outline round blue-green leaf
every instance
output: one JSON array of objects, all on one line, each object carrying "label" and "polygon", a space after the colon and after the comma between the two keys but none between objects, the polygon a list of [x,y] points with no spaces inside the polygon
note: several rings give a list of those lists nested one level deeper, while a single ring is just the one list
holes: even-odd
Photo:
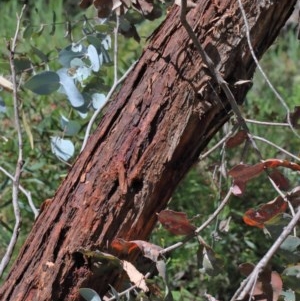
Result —
[{"label": "round blue-green leaf", "polygon": [[62,68],[57,71],[60,80],[60,84],[63,86],[64,90],[63,89],[64,92],[67,96],[71,104],[75,109],[84,105],[84,99],[82,95],[77,88],[72,77],[68,75],[68,71],[66,68]]},{"label": "round blue-green leaf", "polygon": [[39,95],[47,95],[57,91],[60,86],[60,79],[57,73],[56,72],[48,71],[44,71],[30,78],[24,85],[24,87]]},{"label": "round blue-green leaf", "polygon": [[59,61],[62,66],[68,68],[70,67],[70,62],[75,58],[81,58],[85,55],[86,51],[86,48],[79,44],[80,45],[74,46],[70,45],[59,52]]},{"label": "round blue-green leaf", "polygon": [[80,288],[79,291],[80,295],[87,301],[101,301],[101,300],[100,296],[97,293],[97,292],[91,289],[87,288]]},{"label": "round blue-green leaf", "polygon": [[69,119],[62,115],[61,118],[60,123],[65,135],[71,136],[75,136],[80,130],[81,126],[79,122],[73,120],[69,120]]},{"label": "round blue-green leaf", "polygon": [[53,153],[60,159],[67,161],[74,155],[75,149],[73,142],[69,140],[60,138],[61,137],[53,136],[55,137],[51,137],[51,148]]},{"label": "round blue-green leaf", "polygon": [[89,45],[88,47],[87,54],[91,63],[91,67],[94,72],[98,72],[100,68],[100,63],[98,54],[96,49],[94,45]]},{"label": "round blue-green leaf", "polygon": [[103,94],[98,93],[94,93],[92,96],[92,105],[95,110],[96,110],[100,109],[99,110],[105,105],[106,101],[106,96]]}]

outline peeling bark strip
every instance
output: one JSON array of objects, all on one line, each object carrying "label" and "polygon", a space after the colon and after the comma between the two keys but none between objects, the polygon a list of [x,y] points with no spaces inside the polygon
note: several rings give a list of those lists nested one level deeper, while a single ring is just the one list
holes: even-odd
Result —
[{"label": "peeling bark strip", "polygon": [[[230,108],[223,94],[210,77],[179,21],[179,7],[174,7],[163,24],[158,30],[116,98],[110,105],[105,116],[89,141],[87,147],[78,158],[50,204],[41,214],[34,226],[0,292],[0,300],[8,301],[78,300],[78,287],[90,287],[101,293],[106,292],[109,283],[115,285],[118,277],[118,272],[101,270],[93,271],[92,267],[76,250],[84,248],[105,250],[113,239],[119,237],[126,240],[147,239],[156,221],[156,214],[164,208],[178,183],[194,163],[211,138],[228,119]],[[188,19],[208,54],[215,63],[232,89],[238,102],[242,103],[249,86],[234,86],[235,81],[251,79],[255,68],[245,37],[245,28],[236,0],[218,1],[201,0],[196,8],[189,11]],[[259,58],[272,43],[291,12],[296,1],[286,0],[277,1],[243,0],[250,25],[253,46]]]}]

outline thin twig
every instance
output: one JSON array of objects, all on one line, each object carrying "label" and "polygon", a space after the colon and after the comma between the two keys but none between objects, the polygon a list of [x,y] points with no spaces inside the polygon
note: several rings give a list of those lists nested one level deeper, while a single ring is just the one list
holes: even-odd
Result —
[{"label": "thin twig", "polygon": [[[136,288],[138,288],[138,285],[132,285],[132,286],[125,290],[119,293],[118,292],[118,297],[124,296],[125,295],[130,292]],[[112,301],[116,299],[118,299],[114,296],[105,300],[108,301]],[[146,279],[150,277],[151,273],[148,272],[144,277],[143,279]]]},{"label": "thin twig", "polygon": [[17,24],[15,34],[13,39],[11,43],[8,43],[10,53],[9,58],[12,78],[13,88],[14,120],[17,133],[18,145],[18,160],[16,165],[15,174],[13,178],[12,193],[12,201],[15,219],[15,223],[13,233],[7,248],[5,254],[2,259],[0,265],[0,277],[2,277],[3,273],[9,262],[17,240],[19,233],[21,223],[21,219],[20,210],[18,202],[19,187],[19,183],[22,170],[23,162],[23,145],[21,127],[20,121],[19,106],[17,86],[16,73],[14,62],[14,55],[16,50],[21,21],[22,16],[27,5],[23,5],[20,15],[17,15]]},{"label": "thin twig", "polygon": [[[35,206],[32,199],[31,194],[30,192],[26,190],[23,186],[19,184],[19,188],[21,192],[25,195],[28,201],[29,206],[30,206],[35,218],[36,219],[39,214],[39,212],[37,208]],[[6,170],[2,167],[0,165],[0,171],[1,171],[8,177],[13,181],[14,181],[14,177]]]},{"label": "thin twig", "polygon": [[300,210],[299,206],[298,209],[296,213],[293,217],[290,222],[284,229],[272,246],[264,256],[258,263],[255,267],[251,274],[248,277],[241,285],[232,298],[231,301],[240,300],[244,300],[246,296],[251,290],[252,288],[255,284],[259,274],[261,273],[277,250],[278,250],[280,246],[292,231],[297,224],[300,219]]},{"label": "thin twig", "polygon": [[199,158],[199,160],[203,160],[205,158],[209,155],[224,143],[237,129],[239,125],[237,124],[235,124],[231,130],[219,141],[205,153],[200,155]]},{"label": "thin twig", "polygon": [[300,138],[300,136],[297,132],[292,123],[290,119],[290,110],[284,99],[281,96],[275,88],[267,76],[260,64],[255,54],[251,41],[249,24],[247,18],[243,5],[241,1],[242,0],[238,0],[239,6],[239,7],[241,11],[245,26],[246,30],[246,36],[251,55],[257,67],[261,73],[267,84],[285,109],[287,114],[287,121],[292,132],[299,138]]},{"label": "thin twig", "polygon": [[172,251],[180,247],[196,236],[212,222],[218,215],[221,212],[228,202],[230,197],[232,194],[232,189],[230,188],[227,194],[218,207],[208,219],[199,227],[195,230],[193,234],[188,236],[184,239],[183,240],[172,245],[160,251],[160,255],[163,255]]},{"label": "thin twig", "polygon": [[262,121],[255,120],[249,119],[245,119],[246,122],[249,123],[260,125],[273,126],[278,126],[283,127],[281,126],[289,127],[291,126],[287,123],[272,122]]},{"label": "thin twig", "polygon": [[253,139],[264,142],[265,143],[270,145],[279,150],[283,153],[289,156],[297,161],[300,161],[300,158],[291,153],[284,149],[272,142],[264,138],[258,136],[252,135]]}]

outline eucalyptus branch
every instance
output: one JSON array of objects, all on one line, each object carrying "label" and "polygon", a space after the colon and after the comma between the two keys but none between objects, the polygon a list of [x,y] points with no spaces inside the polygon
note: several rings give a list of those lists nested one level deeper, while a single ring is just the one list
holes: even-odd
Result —
[{"label": "eucalyptus branch", "polygon": [[[99,107],[94,113],[91,118],[88,124],[83,143],[81,148],[81,152],[82,152],[86,145],[91,131],[92,126],[103,107]],[[106,104],[110,99],[112,95],[115,91],[119,84],[123,82],[128,75],[132,70],[134,67],[136,63],[136,60],[128,69],[120,79],[115,83],[113,85],[107,95],[105,101]]]},{"label": "eucalyptus branch", "polygon": [[[19,188],[21,192],[25,195],[28,201],[29,206],[30,206],[32,211],[34,214],[35,220],[39,214],[39,212],[37,208],[35,206],[32,199],[31,194],[30,192],[26,190],[23,186],[19,184]],[[13,181],[14,181],[14,177],[6,170],[2,167],[0,165],[0,171],[1,171],[8,177]]]},{"label": "eucalyptus branch", "polygon": [[16,127],[18,144],[18,158],[15,170],[15,174],[13,178],[12,193],[12,201],[15,219],[15,223],[12,236],[5,253],[1,261],[0,266],[0,277],[1,277],[10,260],[12,253],[17,241],[21,224],[21,219],[20,210],[18,202],[19,186],[20,178],[22,170],[23,162],[23,148],[22,133],[21,129],[19,109],[18,92],[15,66],[14,63],[14,56],[16,49],[17,45],[17,41],[19,33],[22,16],[27,5],[23,5],[20,15],[17,14],[17,24],[15,34],[13,40],[10,42],[8,42],[8,48],[10,52],[9,59],[11,71],[13,88],[13,98],[15,126]]},{"label": "eucalyptus branch", "polygon": [[300,219],[300,210],[299,206],[298,209],[296,213],[293,217],[290,222],[284,229],[272,246],[264,256],[258,263],[255,267],[251,274],[248,277],[241,285],[232,298],[231,301],[240,300],[244,300],[246,296],[251,290],[254,286],[259,275],[267,265],[270,260],[275,253],[279,248],[280,246],[292,231],[297,224]]},{"label": "eucalyptus branch", "polygon": [[290,110],[287,104],[275,88],[267,76],[260,64],[255,54],[251,41],[249,24],[247,18],[243,5],[241,1],[242,0],[238,0],[239,6],[239,7],[241,11],[245,26],[246,30],[246,36],[251,55],[256,65],[266,82],[269,87],[285,109],[287,114],[287,121],[292,132],[299,138],[300,138],[300,136],[297,132],[292,123],[290,119]]}]

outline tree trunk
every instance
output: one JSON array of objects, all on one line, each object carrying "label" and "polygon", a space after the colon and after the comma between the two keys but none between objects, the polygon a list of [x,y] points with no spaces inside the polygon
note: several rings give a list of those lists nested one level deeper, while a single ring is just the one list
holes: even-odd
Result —
[{"label": "tree trunk", "polygon": [[[110,284],[115,284],[119,273],[94,274],[89,265],[76,250],[84,248],[109,252],[110,241],[118,237],[126,240],[147,239],[156,222],[156,213],[164,209],[178,183],[197,160],[199,155],[213,136],[230,117],[230,107],[224,95],[205,67],[179,20],[179,7],[173,7],[165,21],[156,32],[150,43],[114,100],[109,106],[105,116],[90,139],[86,148],[79,156],[51,202],[41,213],[0,291],[1,300],[9,301],[79,300],[78,291],[81,286],[92,288],[103,294]],[[201,0],[196,8],[188,11],[188,20],[205,49],[230,86],[238,103],[242,103],[249,85],[233,85],[236,81],[252,78],[255,67],[245,36],[245,28],[237,0],[216,1]],[[291,12],[296,1],[243,0],[244,6],[249,22],[253,47],[259,58],[271,44]]]}]

